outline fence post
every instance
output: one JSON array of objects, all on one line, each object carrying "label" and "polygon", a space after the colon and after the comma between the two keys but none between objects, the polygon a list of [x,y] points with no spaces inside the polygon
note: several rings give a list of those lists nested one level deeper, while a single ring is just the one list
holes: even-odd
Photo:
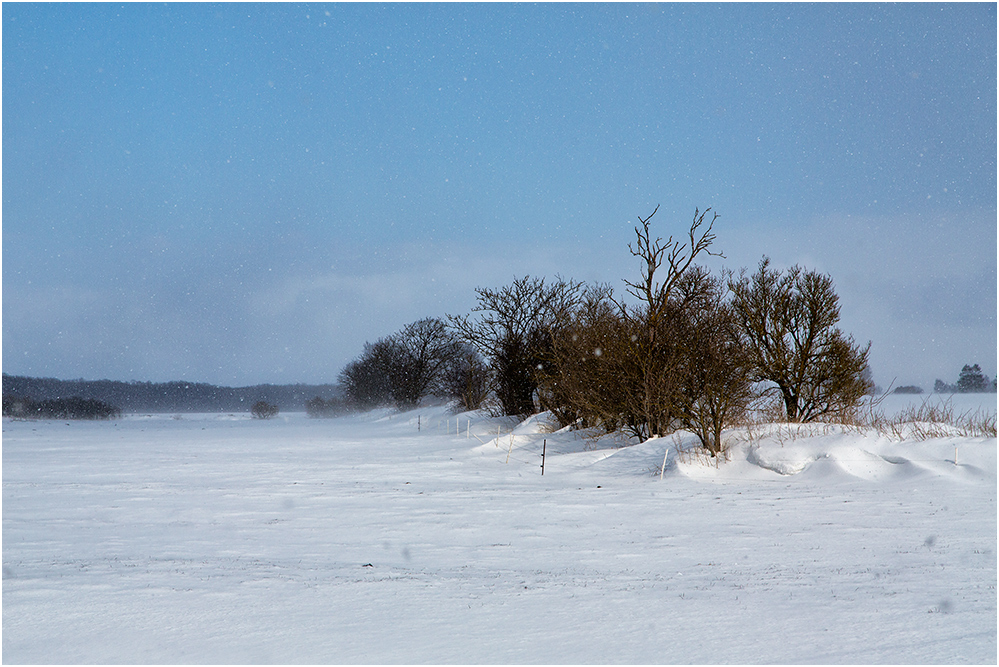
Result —
[{"label": "fence post", "polygon": [[543,440],[543,448],[541,468],[541,474],[543,477],[544,473],[545,462],[546,446],[546,440],[547,439]]}]

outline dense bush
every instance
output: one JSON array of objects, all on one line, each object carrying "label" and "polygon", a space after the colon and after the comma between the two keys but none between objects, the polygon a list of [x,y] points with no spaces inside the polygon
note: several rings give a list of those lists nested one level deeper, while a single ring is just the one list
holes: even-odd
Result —
[{"label": "dense bush", "polygon": [[540,407],[551,412],[562,427],[575,424],[584,427],[600,426],[609,432],[616,430],[627,422],[625,403],[630,389],[627,385],[629,375],[627,350],[631,337],[631,332],[621,317],[613,300],[613,291],[608,285],[597,285],[587,289],[580,304],[572,313],[565,327],[553,340],[551,362],[541,380],[539,388]]},{"label": "dense bush", "polygon": [[[715,456],[722,451],[722,431],[744,415],[748,406],[757,394],[753,382],[753,369],[751,352],[740,332],[734,309],[726,300],[725,286],[723,280],[706,275],[706,271],[699,270],[690,272],[689,279],[680,283],[681,303],[686,303],[686,311],[680,320],[683,324],[682,335],[687,342],[682,357],[684,363],[681,373],[681,398],[678,409],[682,426],[696,434],[704,447]],[[691,291],[685,289],[687,283],[691,283]]]},{"label": "dense bush", "polygon": [[900,386],[896,388],[893,392],[895,394],[922,394],[923,390],[920,386],[908,385],[906,386]]},{"label": "dense bush", "polygon": [[497,290],[476,288],[478,305],[473,309],[474,316],[449,316],[450,324],[462,339],[480,352],[490,365],[493,391],[505,415],[523,416],[536,411],[535,397],[539,387],[539,381],[551,359],[553,339],[565,325],[572,312],[579,305],[583,284],[558,278],[549,285],[542,279],[525,277]]},{"label": "dense bush", "polygon": [[257,401],[251,408],[251,414],[254,419],[269,419],[275,417],[279,412],[279,408],[277,405],[271,404],[265,401]]}]

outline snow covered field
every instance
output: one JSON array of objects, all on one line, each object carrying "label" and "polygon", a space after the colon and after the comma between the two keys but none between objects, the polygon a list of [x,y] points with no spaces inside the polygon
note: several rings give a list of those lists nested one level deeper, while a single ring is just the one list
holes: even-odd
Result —
[{"label": "snow covered field", "polygon": [[[292,413],[264,423],[242,415],[131,416],[117,423],[3,421],[3,662],[8,663],[692,663],[995,663],[997,659],[996,439],[959,437],[902,443],[837,427],[771,427],[731,433],[732,460],[717,467],[700,457],[677,452],[673,437],[620,449],[620,441],[577,433],[547,433],[537,418],[520,424],[475,414],[456,416],[433,407],[404,414],[382,411],[327,421]],[[661,480],[657,470],[668,452],[668,465]]]}]

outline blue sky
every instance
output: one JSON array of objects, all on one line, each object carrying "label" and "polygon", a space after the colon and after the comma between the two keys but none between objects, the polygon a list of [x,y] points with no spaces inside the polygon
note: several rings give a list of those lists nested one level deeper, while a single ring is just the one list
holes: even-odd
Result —
[{"label": "blue sky", "polygon": [[330,381],[364,345],[420,317],[467,313],[475,304],[474,287],[498,287],[526,274],[608,282],[620,290],[640,269],[627,250],[637,219],[660,205],[653,227],[662,236],[684,232],[696,207],[717,211],[717,246],[727,257],[704,262],[712,269],[754,267],[765,253],[780,267],[797,263],[832,274],[842,301],[842,328],[871,345],[876,382],[930,386],[937,377],[953,382],[962,364],[978,362],[991,378],[996,374],[996,58],[995,4],[812,5],[448,4],[3,4],[3,371],[64,378],[204,381],[228,385]]}]

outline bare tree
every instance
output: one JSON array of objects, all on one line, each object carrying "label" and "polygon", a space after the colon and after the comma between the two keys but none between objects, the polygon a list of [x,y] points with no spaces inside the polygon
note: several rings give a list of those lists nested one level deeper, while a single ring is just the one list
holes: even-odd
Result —
[{"label": "bare tree", "polygon": [[738,280],[730,279],[729,286],[733,295],[732,306],[740,331],[750,352],[755,380],[772,383],[781,396],[788,420],[806,422],[841,413],[854,407],[873,388],[867,372],[870,343],[862,348],[836,327],[840,314],[838,299],[829,276],[794,266],[784,273],[771,268],[769,258],[763,257],[756,273],[749,277],[742,272]]},{"label": "bare tree", "polygon": [[396,352],[390,340],[381,339],[375,343],[365,343],[363,352],[358,358],[348,363],[340,372],[338,382],[348,405],[353,409],[367,409],[390,404],[393,400],[391,376]]},{"label": "bare tree", "polygon": [[447,365],[454,361],[460,350],[454,335],[440,318],[424,318],[408,325],[390,338],[394,349],[394,358],[390,372],[393,397],[400,408],[415,407],[423,397],[440,391]]},{"label": "bare tree", "polygon": [[492,368],[495,392],[505,415],[525,415],[535,411],[535,397],[540,375],[551,362],[551,343],[554,332],[562,327],[579,301],[582,284],[558,278],[547,286],[544,279],[525,277],[497,290],[476,288],[478,304],[473,311],[478,317],[448,316],[452,328],[486,358]]},{"label": "bare tree", "polygon": [[665,243],[661,238],[651,239],[650,222],[658,207],[646,218],[639,217],[642,227],[636,227],[637,245],[629,245],[630,253],[642,261],[641,282],[626,281],[628,292],[640,301],[635,309],[618,302],[619,310],[630,332],[629,366],[634,384],[626,415],[629,431],[643,439],[674,430],[683,400],[684,356],[689,340],[679,325],[686,316],[685,309],[690,305],[678,300],[677,288],[698,255],[723,256],[709,249],[715,239],[712,226],[719,216],[715,213],[705,227],[705,219],[712,209],[695,210],[686,241],[676,240],[671,235]]},{"label": "bare tree", "polygon": [[440,318],[424,318],[408,325],[398,332],[365,346],[364,353],[341,372],[340,382],[348,398],[358,407],[372,407],[392,402],[401,409],[413,408],[425,395],[441,393],[446,369],[460,352],[459,344],[454,335]]},{"label": "bare tree", "polygon": [[714,425],[726,422],[742,399],[742,386],[729,404],[721,395],[705,399],[702,392],[721,393],[740,384],[726,366],[723,383],[702,366],[711,361],[717,374],[731,359],[729,353],[735,348],[720,341],[702,341],[700,337],[722,333],[721,284],[692,262],[700,254],[718,255],[710,251],[714,218],[704,226],[708,211],[695,213],[685,242],[652,238],[649,215],[635,229],[638,244],[628,247],[643,263],[640,281],[625,283],[639,304],[632,308],[616,300],[608,286],[597,286],[586,291],[581,306],[574,311],[568,325],[553,340],[555,362],[542,385],[543,406],[552,412],[563,426],[578,422],[585,426],[601,426],[609,431],[621,428],[640,439],[669,432],[682,424],[700,423],[710,416],[715,420],[701,432],[708,448],[720,446]]},{"label": "bare tree", "polygon": [[578,424],[584,427],[600,426],[609,432],[616,430],[622,423],[625,397],[630,389],[626,385],[629,374],[620,366],[627,362],[626,347],[621,341],[628,341],[631,335],[624,331],[625,326],[612,299],[613,293],[611,287],[603,284],[586,288],[579,306],[572,314],[569,321],[552,340],[552,361],[541,378],[539,393],[542,408],[551,412],[561,427]]},{"label": "bare tree", "polygon": [[[642,305],[639,315],[644,321],[648,335],[653,338],[659,330],[659,324],[663,320],[670,298],[676,285],[690,267],[697,256],[702,253],[723,258],[723,253],[716,253],[709,250],[716,237],[711,229],[719,216],[715,213],[705,229],[701,230],[705,218],[711,209],[702,211],[696,208],[688,235],[688,242],[674,241],[672,234],[665,243],[658,237],[652,242],[649,222],[658,210],[659,206],[645,219],[639,218],[643,228],[636,227],[637,249],[629,243],[629,252],[643,262],[641,282],[635,283],[625,280],[629,293],[638,298]],[[655,275],[666,261],[666,276],[660,283]]]}]

